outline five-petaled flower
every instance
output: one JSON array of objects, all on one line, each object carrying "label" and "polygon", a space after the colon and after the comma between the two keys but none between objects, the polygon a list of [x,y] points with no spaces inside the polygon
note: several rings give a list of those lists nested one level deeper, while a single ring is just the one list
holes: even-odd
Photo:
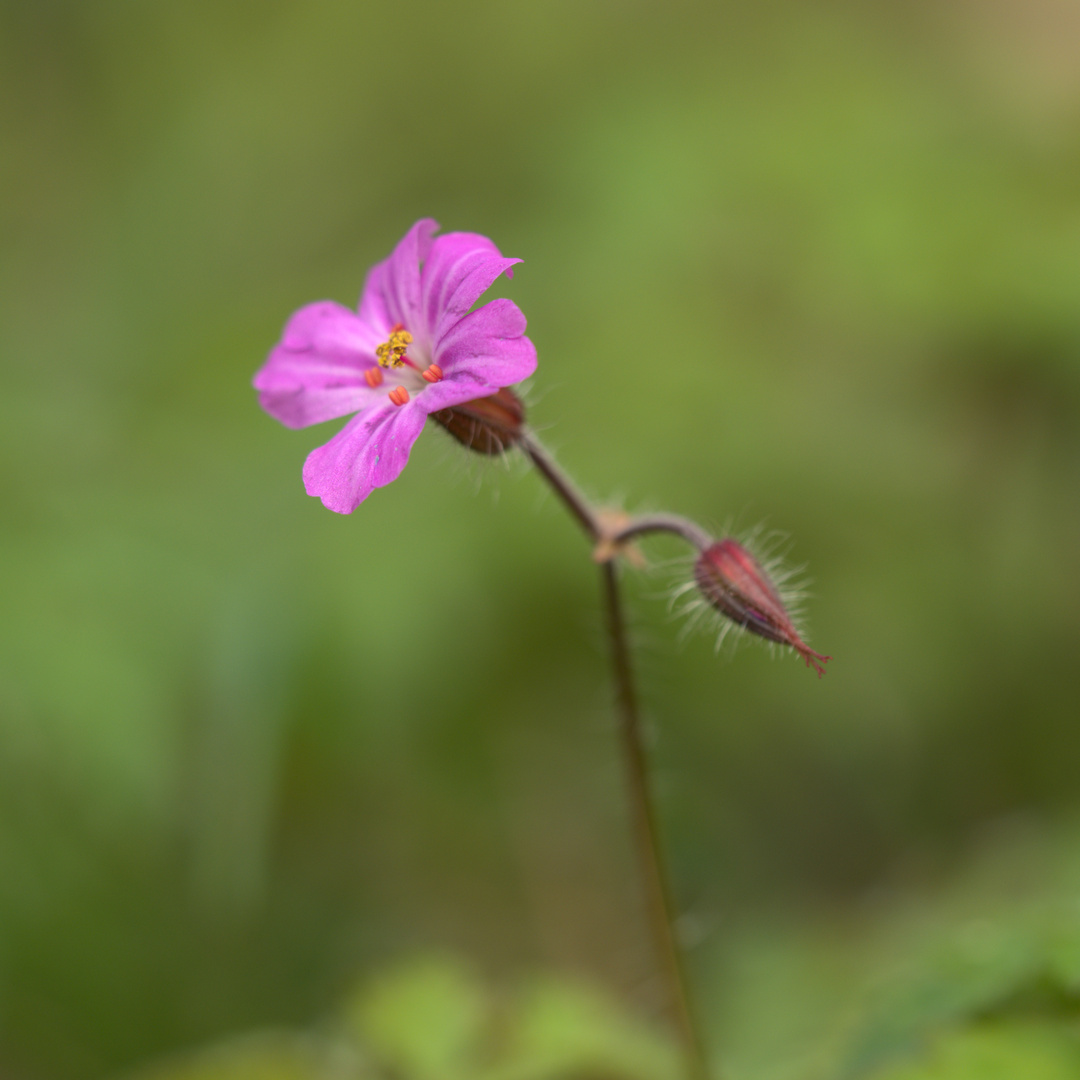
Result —
[{"label": "five-petaled flower", "polygon": [[502,272],[512,277],[512,267],[522,260],[504,258],[490,239],[473,233],[448,233],[433,239],[439,225],[429,218],[416,222],[386,260],[368,273],[357,313],[330,300],[310,304],[292,315],[279,342],[253,380],[263,408],[286,426],[297,428],[356,413],[337,435],[309,455],[302,472],[306,490],[335,512],[350,513],[376,488],[390,483],[399,475],[428,416],[493,394],[532,375],[536,366],[536,350],[524,333],[527,322],[516,304],[500,298],[470,312],[470,308]]}]

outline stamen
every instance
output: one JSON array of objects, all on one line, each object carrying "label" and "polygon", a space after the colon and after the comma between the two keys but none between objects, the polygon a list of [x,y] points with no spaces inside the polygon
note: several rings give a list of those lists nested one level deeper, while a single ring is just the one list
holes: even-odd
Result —
[{"label": "stamen", "polygon": [[432,383],[440,381],[443,377],[443,370],[436,364],[432,363],[422,372],[422,376],[427,382]]},{"label": "stamen", "polygon": [[376,357],[380,366],[385,367],[400,367],[405,362],[403,358],[408,346],[413,340],[413,336],[398,324],[392,330],[389,340],[377,346],[376,351]]},{"label": "stamen", "polygon": [[399,385],[389,392],[388,398],[395,406],[402,406],[409,401],[410,396],[405,387]]},{"label": "stamen", "polygon": [[369,386],[374,389],[383,383],[384,377],[380,368],[375,366],[375,368],[367,369],[364,373],[365,380]]}]

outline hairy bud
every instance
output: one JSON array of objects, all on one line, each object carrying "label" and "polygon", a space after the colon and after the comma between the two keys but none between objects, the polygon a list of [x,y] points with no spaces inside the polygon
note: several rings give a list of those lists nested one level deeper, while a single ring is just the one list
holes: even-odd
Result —
[{"label": "hairy bud", "polygon": [[813,667],[820,677],[824,672],[824,663],[831,659],[812,650],[802,641],[774,584],[757,560],[738,542],[730,538],[713,543],[701,551],[694,568],[695,581],[702,594],[709,603],[738,626],[767,640],[792,647],[804,658],[808,667]]},{"label": "hairy bud", "polygon": [[491,396],[483,397],[432,413],[431,417],[449,432],[457,440],[474,451],[491,456],[499,454],[515,445],[521,438],[525,415],[524,405],[514,392],[504,387]]}]

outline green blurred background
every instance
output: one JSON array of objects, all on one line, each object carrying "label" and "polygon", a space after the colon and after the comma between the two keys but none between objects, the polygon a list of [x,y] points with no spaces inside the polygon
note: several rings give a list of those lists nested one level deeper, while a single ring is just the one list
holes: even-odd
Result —
[{"label": "green blurred background", "polygon": [[792,536],[791,557],[814,576],[811,643],[837,657],[823,680],[761,648],[715,656],[709,634],[682,643],[664,602],[676,548],[650,547],[657,570],[629,582],[663,821],[707,1034],[734,1077],[805,1077],[866,990],[927,941],[1008,925],[1073,892],[1080,785],[1080,305],[1080,7],[1070,0],[820,2],[289,0],[5,0],[0,6],[0,351],[0,492],[0,1075],[24,1080],[93,1080],[242,1031],[320,1024],[356,984],[413,956],[458,955],[497,990],[545,970],[587,981],[639,1018],[656,1014],[611,718],[594,571],[582,538],[526,469],[472,461],[439,430],[425,431],[402,478],[344,518],[303,494],[302,459],[339,425],[289,432],[258,411],[249,382],[292,310],[319,297],[354,303],[366,272],[419,216],[487,235],[525,264],[498,290],[523,308],[540,357],[530,416],[590,494],[743,529],[762,521]]}]

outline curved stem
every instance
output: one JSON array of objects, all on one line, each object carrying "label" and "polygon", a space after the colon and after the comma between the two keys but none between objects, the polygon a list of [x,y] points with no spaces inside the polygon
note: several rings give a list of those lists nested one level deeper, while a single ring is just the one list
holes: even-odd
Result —
[{"label": "curved stem", "polygon": [[636,536],[654,532],[668,532],[679,536],[700,551],[710,546],[713,542],[712,536],[691,520],[674,514],[652,514],[633,517],[625,527],[619,530],[610,538],[613,543],[618,544],[631,539]]}]

